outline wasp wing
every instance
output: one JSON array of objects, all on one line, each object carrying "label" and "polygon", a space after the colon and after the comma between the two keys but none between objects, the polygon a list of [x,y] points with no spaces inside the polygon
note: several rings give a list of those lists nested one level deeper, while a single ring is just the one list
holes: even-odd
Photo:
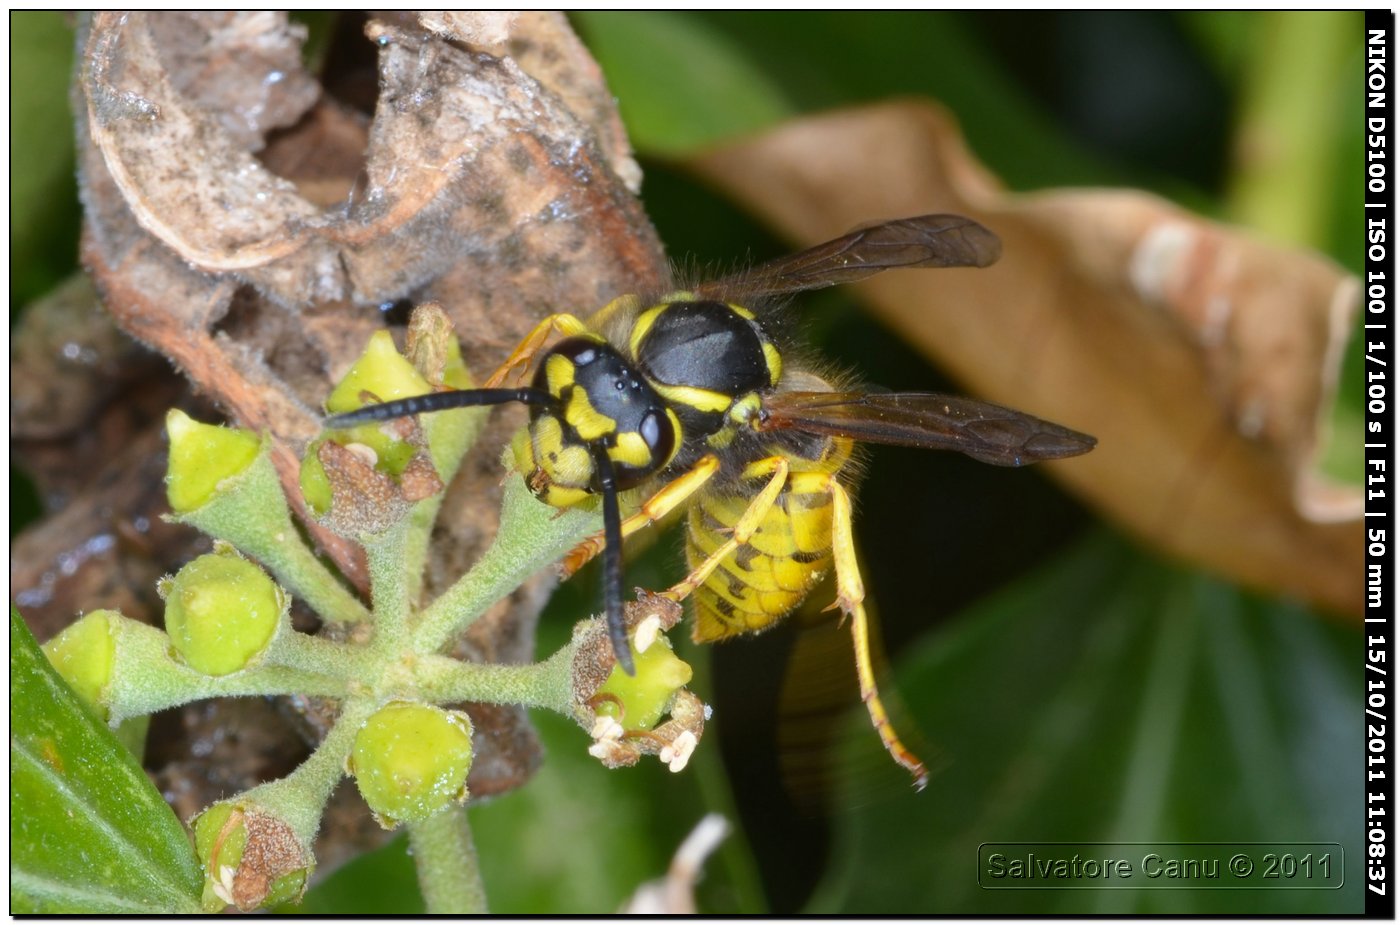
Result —
[{"label": "wasp wing", "polygon": [[1015,410],[969,398],[931,393],[801,392],[775,392],[765,398],[758,425],[760,430],[794,429],[804,432],[851,438],[858,441],[957,451],[985,463],[1009,467],[1084,454],[1098,443],[1095,438]]},{"label": "wasp wing", "polygon": [[696,289],[702,297],[737,300],[794,293],[860,280],[888,269],[928,267],[987,267],[1000,257],[1001,245],[997,235],[978,223],[960,215],[936,214],[894,220],[859,229],[834,240],[700,286]]}]

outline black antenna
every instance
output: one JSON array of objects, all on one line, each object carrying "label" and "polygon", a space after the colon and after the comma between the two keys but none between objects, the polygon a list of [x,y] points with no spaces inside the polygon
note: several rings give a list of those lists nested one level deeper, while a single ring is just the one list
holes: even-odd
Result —
[{"label": "black antenna", "polygon": [[[628,675],[635,675],[635,667],[627,641],[624,616],[621,521],[614,468],[605,446],[594,442],[589,448],[595,463],[602,501],[605,534],[603,594],[609,637],[618,663]],[[530,405],[559,408],[559,401],[547,392],[532,388],[511,389],[476,389],[444,391],[368,405],[354,411],[333,415],[325,419],[324,426],[329,429],[340,429],[368,423],[451,409],[519,402]]]},{"label": "black antenna", "polygon": [[618,663],[629,676],[635,676],[635,669],[627,639],[623,610],[623,577],[621,520],[613,465],[605,446],[595,442],[589,446],[595,462],[602,498],[605,543],[603,552],[604,590],[604,603],[609,636]]},{"label": "black antenna", "polygon": [[368,405],[354,411],[333,415],[325,419],[324,426],[329,429],[339,429],[377,421],[382,421],[424,413],[467,407],[494,405],[515,402],[541,406],[557,406],[557,400],[547,392],[531,388],[511,389],[476,389],[444,391]]}]

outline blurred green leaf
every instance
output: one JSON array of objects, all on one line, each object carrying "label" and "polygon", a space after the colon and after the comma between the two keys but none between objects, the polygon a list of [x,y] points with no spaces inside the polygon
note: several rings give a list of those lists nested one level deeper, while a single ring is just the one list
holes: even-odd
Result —
[{"label": "blurred green leaf", "polygon": [[687,14],[658,11],[627,13],[576,13],[573,20],[605,72],[634,146],[641,152],[656,154],[683,152],[733,136],[768,128],[794,112],[779,89],[722,33]]},{"label": "blurred green leaf", "polygon": [[1177,15],[1188,33],[1192,35],[1207,58],[1211,60],[1221,77],[1232,84],[1237,80],[1240,60],[1248,43],[1253,16],[1248,10],[1196,10],[1192,11],[1181,11]]},{"label": "blurred green leaf", "polygon": [[61,12],[11,12],[11,73],[17,88],[11,97],[10,183],[11,207],[11,300],[21,304],[42,294],[67,275],[75,264],[79,209],[76,194],[73,124],[67,98],[73,51],[73,33]]},{"label": "blurred green leaf", "polygon": [[425,911],[412,858],[408,853],[408,838],[402,834],[382,848],[363,854],[338,869],[307,892],[300,904],[288,904],[275,910],[282,913],[334,916],[367,915],[421,915]]},{"label": "blurred green leaf", "polygon": [[1115,175],[1110,166],[1079,145],[1016,85],[987,49],[967,15],[913,11],[888,13],[813,11],[802,13],[768,12],[689,14],[722,30],[804,113],[913,94],[935,98],[957,114],[977,155],[1014,188],[1034,188],[1047,185],[1104,182]]},{"label": "blurred green leaf", "polygon": [[27,913],[127,913],[158,914],[199,912],[201,877],[186,831],[130,753],[77,700],[49,664],[16,610],[12,608],[10,633],[11,733],[10,745],[11,911]]},{"label": "blurred green leaf", "polygon": [[[1291,605],[1255,599],[1219,582],[1154,562],[1113,537],[1100,535],[964,615],[958,625],[907,658],[896,683],[906,702],[919,705],[919,726],[939,744],[945,764],[927,790],[839,817],[837,854],[842,863],[808,910],[821,913],[1064,914],[1350,914],[1362,910],[1360,873],[1362,708],[1353,668],[1358,635]],[[1038,840],[1064,842],[1321,841],[1342,843],[1346,854],[1346,883],[1342,890],[982,890],[975,871],[978,846],[984,842]],[[869,725],[853,721],[851,736],[869,739]]]},{"label": "blurred green leaf", "polygon": [[[643,882],[663,876],[672,854],[705,811],[694,769],[673,775],[653,759],[645,759],[634,768],[609,771],[587,754],[588,736],[570,721],[539,712],[532,714],[546,746],[547,762],[525,788],[472,809],[471,819],[480,852],[482,870],[493,912],[509,914],[607,914],[616,912]],[[742,911],[722,865],[712,858],[708,865],[701,908],[713,914]]]}]

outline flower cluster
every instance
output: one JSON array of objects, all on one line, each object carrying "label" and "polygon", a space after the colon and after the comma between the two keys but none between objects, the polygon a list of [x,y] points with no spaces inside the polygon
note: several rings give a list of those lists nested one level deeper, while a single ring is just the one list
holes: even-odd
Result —
[{"label": "flower cluster", "polygon": [[[600,620],[583,621],[567,646],[535,665],[472,664],[441,653],[488,608],[599,528],[596,513],[556,510],[536,500],[518,478],[508,481],[499,536],[477,565],[434,601],[419,603],[428,542],[443,490],[481,427],[482,409],[459,410],[324,433],[306,447],[299,480],[306,505],[331,530],[363,548],[368,569],[369,607],[306,545],[296,527],[265,440],[247,432],[196,422],[177,410],[169,413],[168,496],[175,520],[193,525],[216,540],[214,552],[196,558],[158,585],[166,608],[164,631],[104,610],[89,613],[43,646],[50,660],[86,705],[110,724],[216,695],[298,695],[339,701],[338,718],[313,754],[289,775],[214,804],[192,820],[196,850],[205,872],[205,908],[249,910],[300,897],[314,868],[312,845],[326,800],[343,775],[352,775],[376,818],[385,828],[426,826],[466,801],[473,754],[473,724],[450,704],[484,702],[547,708],[569,715],[593,735],[589,751],[612,768],[655,753],[675,771],[684,767],[701,734],[707,709],[685,686],[692,674],[663,636],[679,620],[679,606],[652,596],[628,608],[638,674],[632,678],[617,669]],[[325,403],[333,413],[442,388],[470,388],[471,381],[444,313],[431,304],[415,311],[404,356],[386,332],[377,334]],[[317,637],[293,629],[288,612],[295,597],[327,624],[351,625],[359,631]],[[461,865],[442,857],[438,874],[453,877]]]}]

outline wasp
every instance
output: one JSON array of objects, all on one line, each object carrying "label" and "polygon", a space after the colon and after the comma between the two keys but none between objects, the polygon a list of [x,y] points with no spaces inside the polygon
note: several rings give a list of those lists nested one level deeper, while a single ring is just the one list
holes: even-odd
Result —
[{"label": "wasp", "polygon": [[[529,424],[512,441],[513,456],[533,493],[561,509],[601,498],[603,529],[572,551],[563,565],[567,575],[601,552],[606,619],[617,662],[630,674],[634,670],[623,617],[622,541],[685,506],[687,576],[663,595],[693,601],[695,641],[712,642],[769,628],[793,611],[827,572],[835,570],[836,605],[849,616],[862,698],[887,751],[924,786],[926,767],[899,741],[877,693],[853,534],[851,494],[857,474],[856,444],[873,443],[955,450],[992,465],[1014,466],[1083,454],[1095,447],[1095,438],[1021,412],[960,396],[854,389],[794,358],[794,345],[783,335],[775,303],[788,295],[854,281],[896,268],[987,267],[1000,257],[1000,241],[989,229],[963,216],[927,215],[874,224],[812,248],[695,287],[651,297],[621,295],[585,319],[561,312],[539,322],[481,389],[451,390],[378,404],[328,419],[328,426],[339,427],[452,408],[520,402],[530,407]],[[637,488],[642,501],[623,519],[619,495]],[[535,375],[528,387],[501,387],[533,363]]]}]

